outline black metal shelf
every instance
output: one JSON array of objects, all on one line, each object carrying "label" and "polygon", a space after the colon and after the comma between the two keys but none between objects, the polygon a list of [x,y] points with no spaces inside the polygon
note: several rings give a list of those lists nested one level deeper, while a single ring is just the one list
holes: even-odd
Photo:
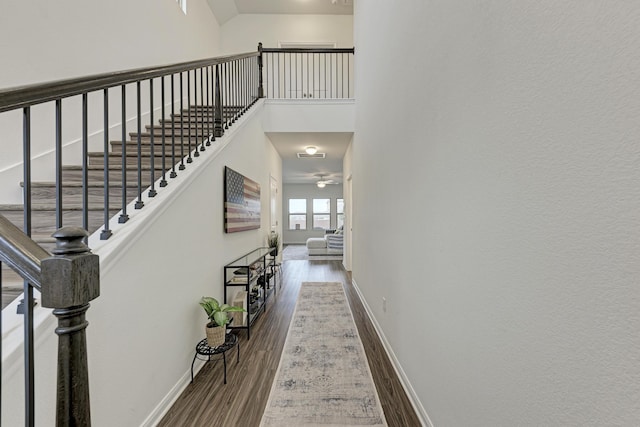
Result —
[{"label": "black metal shelf", "polygon": [[[241,325],[230,326],[230,329],[247,329],[247,338],[250,339],[251,327],[261,313],[265,310],[267,301],[271,295],[275,292],[275,277],[273,269],[274,265],[272,261],[266,258],[271,252],[270,248],[260,247],[224,266],[224,299],[225,303],[233,305],[228,299],[228,288],[235,287],[243,287],[246,294],[246,321]],[[252,290],[257,288],[258,297],[252,301]]]}]

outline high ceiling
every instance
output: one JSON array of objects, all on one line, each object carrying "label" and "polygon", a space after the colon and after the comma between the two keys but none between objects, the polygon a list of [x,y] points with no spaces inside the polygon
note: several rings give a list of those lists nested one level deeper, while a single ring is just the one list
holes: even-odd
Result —
[{"label": "high ceiling", "polygon": [[332,15],[353,15],[353,0],[208,0],[210,6],[220,25],[221,25],[239,14],[309,14]]}]

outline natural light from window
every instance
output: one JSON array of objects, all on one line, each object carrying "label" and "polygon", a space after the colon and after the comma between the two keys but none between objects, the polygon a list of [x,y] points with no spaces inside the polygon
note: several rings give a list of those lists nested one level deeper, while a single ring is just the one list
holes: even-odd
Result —
[{"label": "natural light from window", "polygon": [[330,228],[330,215],[331,211],[330,206],[330,199],[313,199],[313,229],[322,229],[326,230]]},{"label": "natural light from window", "polygon": [[289,230],[306,230],[306,221],[307,203],[306,199],[289,199]]}]

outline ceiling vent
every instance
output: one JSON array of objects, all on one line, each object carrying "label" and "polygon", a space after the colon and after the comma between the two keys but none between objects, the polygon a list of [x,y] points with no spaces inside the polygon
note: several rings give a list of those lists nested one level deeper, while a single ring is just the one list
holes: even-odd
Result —
[{"label": "ceiling vent", "polygon": [[316,159],[324,159],[326,155],[325,153],[322,153],[308,154],[304,152],[300,153],[297,153],[297,157],[301,159],[309,159],[307,158]]}]

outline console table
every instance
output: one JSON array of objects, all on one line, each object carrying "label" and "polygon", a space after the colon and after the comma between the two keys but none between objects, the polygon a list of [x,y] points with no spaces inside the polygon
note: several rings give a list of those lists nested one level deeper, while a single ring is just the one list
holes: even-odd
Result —
[{"label": "console table", "polygon": [[[274,248],[261,247],[252,251],[224,266],[224,300],[227,305],[242,305],[246,310],[246,320],[243,313],[231,313],[235,319],[234,326],[229,326],[230,329],[247,329],[247,339],[250,339],[251,327],[261,312],[264,312],[266,303],[271,294],[276,292],[274,273],[274,258],[267,260]],[[229,301],[228,289],[239,286],[247,294],[239,301]]]}]

